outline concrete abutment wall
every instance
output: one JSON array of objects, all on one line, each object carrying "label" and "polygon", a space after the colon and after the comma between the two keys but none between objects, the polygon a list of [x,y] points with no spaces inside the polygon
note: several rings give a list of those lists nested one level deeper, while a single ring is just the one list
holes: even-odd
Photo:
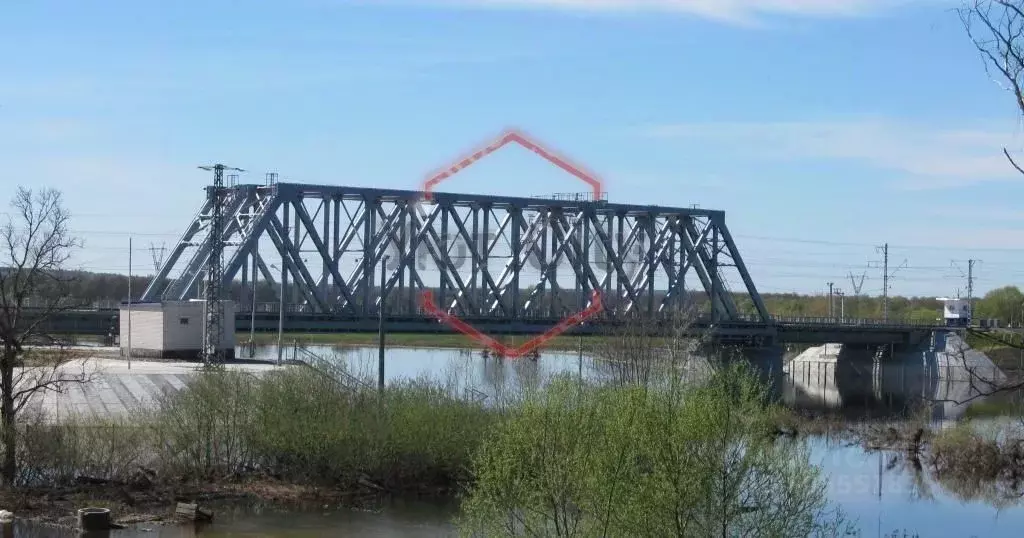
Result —
[{"label": "concrete abutment wall", "polygon": [[790,378],[791,393],[784,396],[802,404],[825,408],[912,409],[921,405],[930,406],[936,419],[949,419],[961,415],[966,406],[959,403],[997,387],[1006,380],[1006,376],[985,354],[970,348],[956,331],[938,331],[916,347],[902,349],[894,346],[854,346],[838,344],[829,344],[808,348],[786,364],[784,370]]}]

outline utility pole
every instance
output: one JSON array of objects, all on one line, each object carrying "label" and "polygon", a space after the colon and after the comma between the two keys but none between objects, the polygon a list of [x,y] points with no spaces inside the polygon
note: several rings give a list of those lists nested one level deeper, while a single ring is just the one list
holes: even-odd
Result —
[{"label": "utility pole", "polygon": [[158,274],[163,264],[166,252],[166,245],[162,243],[159,248],[155,244],[151,243],[149,248],[151,255],[154,268],[154,274]]},{"label": "utility pole", "polygon": [[379,314],[379,350],[378,373],[378,390],[383,393],[385,382],[385,303],[386,269],[389,256],[386,255],[382,257],[381,270],[381,274]]},{"label": "utility pole", "polygon": [[888,322],[888,302],[889,280],[888,264],[889,256],[889,247],[887,242],[883,248],[884,255],[883,268],[883,320]]},{"label": "utility pole", "polygon": [[833,290],[834,282],[828,282],[827,284],[829,288],[828,297],[828,303],[827,314],[829,318],[833,318],[834,307],[833,302]]},{"label": "utility pole", "polygon": [[[221,290],[223,273],[224,187],[224,170],[243,171],[242,169],[230,167],[218,163],[210,166],[199,166],[200,169],[214,172],[213,185],[206,189],[211,208],[208,220],[208,243],[209,257],[205,266],[204,324],[203,360],[207,363],[222,362],[223,356],[224,306],[222,301]],[[230,330],[234,330],[233,322]]]},{"label": "utility pole", "polygon": [[971,259],[968,262],[968,287],[967,289],[968,295],[969,314],[968,323],[969,325],[973,319],[973,285],[974,281],[973,270],[975,260]]},{"label": "utility pole", "polygon": [[836,289],[835,293],[839,298],[840,305],[839,314],[839,319],[840,323],[845,322],[845,293],[840,289]]},{"label": "utility pole", "polygon": [[974,308],[974,297],[973,293],[974,289],[974,265],[981,260],[969,259],[967,262],[967,269],[966,274],[953,260],[953,264],[967,280],[967,298],[969,310],[969,314],[968,323],[973,320]]},{"label": "utility pole", "polygon": [[132,253],[133,249],[132,242],[132,236],[129,235],[128,270],[128,294],[127,317],[127,365],[129,370],[131,369],[132,347],[131,339],[132,335],[132,278],[133,274],[132,259]]},{"label": "utility pole", "polygon": [[889,267],[889,245],[887,243],[877,249],[883,254],[883,317],[884,321],[889,321],[889,300],[890,280],[899,270],[906,266],[906,260],[904,260],[900,266],[890,272]]},{"label": "utility pole", "polygon": [[[278,325],[277,348],[277,364],[280,366],[282,362],[283,354],[283,326],[285,303],[285,289],[284,285],[285,268],[284,270],[285,262],[282,255],[282,273],[281,284],[279,287],[279,308]],[[275,266],[271,264],[271,268],[275,268]]]},{"label": "utility pole", "polygon": [[849,277],[854,293],[855,304],[853,306],[854,312],[852,315],[855,319],[859,314],[859,309],[857,308],[859,304],[859,299],[866,276],[866,272],[862,272],[858,280],[852,272],[849,272]]}]

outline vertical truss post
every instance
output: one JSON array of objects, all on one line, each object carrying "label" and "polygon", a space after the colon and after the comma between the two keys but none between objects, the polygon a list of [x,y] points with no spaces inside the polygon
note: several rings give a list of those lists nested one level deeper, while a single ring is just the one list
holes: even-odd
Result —
[{"label": "vertical truss post", "polygon": [[551,304],[551,318],[560,317],[564,314],[558,278],[558,253],[563,249],[564,235],[569,230],[562,230],[562,213],[560,209],[552,209],[547,212],[547,222],[551,231],[551,242],[550,255],[547,260],[546,266],[548,270],[549,277],[545,282],[547,286]]},{"label": "vertical truss post", "polygon": [[[401,259],[405,259],[412,249],[414,235],[415,233],[412,227],[412,222],[409,216],[416,209],[408,204],[402,214],[398,225],[400,226],[400,241]],[[404,264],[399,264],[398,269],[398,273],[400,289],[404,289],[406,278],[406,273],[408,270],[409,276],[408,280],[409,290],[406,297],[408,313],[415,313],[417,310],[415,287],[415,281],[413,277],[416,260],[414,258],[411,263],[413,266],[407,268]]]},{"label": "vertical truss post", "polygon": [[258,300],[258,273],[259,275],[258,262],[259,257],[258,250],[258,243],[254,248],[250,256],[251,260],[252,285],[253,289],[251,290],[252,294],[252,310],[255,311]]},{"label": "vertical truss post", "polygon": [[[442,244],[437,246],[440,251],[442,264],[440,268],[442,272],[455,271],[452,267],[453,263],[450,256],[448,233],[448,223],[451,216],[451,207],[447,201],[438,202],[442,204],[441,209],[441,235],[440,239]],[[448,280],[442,273],[439,284],[439,296],[441,305],[447,305]]]},{"label": "vertical truss post", "polygon": [[[584,219],[583,232],[583,241],[582,262],[586,268],[591,265],[591,252],[590,247],[592,239],[591,232],[593,213],[592,206],[586,205],[580,214],[580,218]],[[585,278],[581,298],[584,307],[589,306],[590,300],[594,288]]]},{"label": "vertical truss post", "polygon": [[[334,208],[332,213],[333,231],[329,245],[332,258],[330,263],[332,267],[336,267],[341,257],[341,251],[342,247],[341,243],[343,239],[340,232],[341,212],[341,198],[333,198],[333,204]],[[337,299],[341,292],[341,288],[344,284],[336,278],[330,278],[332,283],[329,288],[331,297]],[[338,310],[339,305],[335,305],[334,310]],[[340,268],[337,272],[340,274]]]},{"label": "vertical truss post", "polygon": [[[301,269],[305,269],[304,265],[304,261],[301,257],[301,237],[302,225],[300,221],[298,207],[293,212],[291,224],[285,223],[286,226],[291,226],[292,234],[292,244],[294,248],[294,266],[296,274],[293,279],[295,284],[299,284]],[[302,303],[301,299],[303,292],[299,285],[293,285],[291,289],[292,295],[292,303],[298,305]],[[296,205],[303,204],[303,199],[300,197],[295,197],[291,202]],[[287,232],[282,238],[283,242],[287,239]],[[313,295],[316,295],[316,290],[311,290]]]},{"label": "vertical truss post", "polygon": [[[470,289],[471,303],[473,307],[472,315],[478,315],[482,310],[483,298],[477,283],[481,280],[478,274],[480,268],[478,261],[477,256],[471,254],[471,270]],[[480,209],[479,204],[475,203],[471,205],[470,212],[472,216],[472,226],[471,241],[474,243],[471,252],[479,252],[482,244],[486,249],[486,242],[481,242],[479,232],[479,215]]]},{"label": "vertical truss post", "polygon": [[[326,195],[322,195],[321,201],[323,214],[322,231],[321,241],[328,247],[336,240],[335,236],[330,234],[331,226],[331,205],[330,200]],[[333,302],[329,293],[330,283],[333,280],[331,276],[329,260],[321,256],[322,260],[321,275],[321,280],[322,284],[319,291],[323,304],[329,308],[333,308]]]},{"label": "vertical truss post", "polygon": [[[626,262],[628,258],[625,251],[624,244],[624,226],[625,216],[622,212],[612,217],[617,221],[616,241],[617,239],[616,252],[611,254],[615,256],[622,262]],[[621,272],[617,272],[616,277],[616,303],[613,307],[618,308],[621,303],[623,292],[623,276]]]},{"label": "vertical truss post", "polygon": [[368,316],[373,314],[371,307],[371,291],[373,288],[373,274],[374,262],[373,264],[374,248],[373,241],[375,230],[375,226],[377,211],[377,201],[367,196],[364,201],[365,205],[366,216],[363,229],[363,255],[362,288],[363,304],[361,310],[363,314]]},{"label": "vertical truss post", "polygon": [[[682,270],[682,265],[677,263],[676,256],[676,249],[678,238],[678,229],[674,218],[671,222],[665,224],[672,226],[671,238],[669,241],[669,247],[667,255],[666,263],[669,269],[669,274],[673,274],[675,271]],[[678,301],[678,296],[673,294],[668,305],[670,312],[675,312]],[[675,282],[675,279],[669,278],[669,284],[670,288]]]},{"label": "vertical truss post", "polygon": [[656,229],[656,218],[654,214],[648,214],[646,223],[648,230],[647,235],[648,249],[648,271],[647,276],[648,280],[647,315],[652,316],[655,312],[655,282],[656,270],[658,259],[658,245]]},{"label": "vertical truss post", "polygon": [[[573,273],[574,283],[574,291],[573,304],[572,308],[576,311],[580,311],[583,309],[582,304],[582,292],[585,286],[585,277],[582,276],[586,269],[587,260],[581,256],[583,250],[583,246],[580,242],[583,235],[582,231],[574,238],[578,247],[577,256]],[[580,213],[576,213],[573,218],[578,220],[584,216]],[[582,228],[588,228],[587,223]]]},{"label": "vertical truss post", "polygon": [[290,291],[288,273],[288,255],[284,243],[288,237],[288,228],[290,221],[290,204],[284,203],[282,209],[282,230],[280,230],[281,242],[281,247],[279,250],[281,267],[280,290],[280,295],[279,308],[282,319],[286,315],[286,311],[289,304],[289,295]]},{"label": "vertical truss post", "polygon": [[[605,285],[604,296],[602,299],[602,303],[610,298],[612,294],[612,280],[614,276],[614,266],[612,258],[613,253],[601,242],[601,248],[604,253],[605,263]],[[605,221],[607,237],[614,237],[614,217],[611,215],[605,215]]]},{"label": "vertical truss post", "polygon": [[[398,251],[398,260],[403,259],[406,253],[407,231],[407,226],[405,223],[406,211],[402,210],[397,221],[393,225],[398,228],[398,238],[396,247]],[[393,306],[393,312],[398,314],[402,313],[400,310],[402,302],[402,298],[406,296],[405,285],[405,266],[399,263],[396,267],[398,278],[397,284],[398,290],[397,300],[392,302],[399,304],[399,312],[394,312]]]},{"label": "vertical truss post", "polygon": [[711,297],[712,321],[716,323],[721,321],[721,311],[724,307],[720,297],[723,292],[723,288],[718,264],[719,246],[719,230],[717,224],[713,222],[708,225],[713,225],[711,243],[711,257],[708,271],[710,275],[712,284]]},{"label": "vertical truss post", "polygon": [[[540,251],[538,255],[538,265],[541,269],[542,274],[550,270],[548,266],[549,254],[549,235],[553,235],[551,232],[551,214],[546,207],[537,215],[537,219],[540,225]],[[549,290],[545,290],[542,283],[540,290],[541,296],[537,310],[539,314],[555,317],[554,304]]]},{"label": "vertical truss post", "polygon": [[[490,259],[490,233],[491,205],[484,203],[480,206],[483,214],[482,248],[481,251],[481,271],[489,275]],[[486,314],[489,309],[489,300],[491,294],[489,284],[485,291],[483,284],[481,288],[480,315]],[[487,282],[487,280],[482,273],[481,278],[482,283]]]},{"label": "vertical truss post", "polygon": [[509,209],[512,211],[511,234],[512,273],[512,303],[511,316],[514,321],[520,318],[520,276],[522,251],[521,230],[523,217],[521,208],[514,207]]},{"label": "vertical truss post", "polygon": [[257,265],[258,255],[255,249],[250,256],[251,260],[252,283],[251,298],[250,321],[250,327],[249,350],[250,358],[252,358],[254,353],[254,340],[256,307],[258,298],[257,294],[258,288],[258,267]]},{"label": "vertical truss post", "polygon": [[241,277],[241,284],[239,302],[238,300],[239,307],[239,311],[245,311],[245,308],[249,301],[251,296],[248,265],[243,263],[241,269],[242,272]]}]

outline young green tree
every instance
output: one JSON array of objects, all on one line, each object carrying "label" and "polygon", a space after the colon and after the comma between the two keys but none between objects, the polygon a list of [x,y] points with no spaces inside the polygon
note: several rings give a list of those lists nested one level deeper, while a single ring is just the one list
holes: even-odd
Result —
[{"label": "young green tree", "polygon": [[750,373],[727,367],[704,383],[663,387],[625,385],[586,388],[570,380],[558,381],[499,426],[485,440],[475,462],[476,483],[463,507],[462,529],[469,536],[584,536],[591,537],[732,536],[784,537],[842,535],[841,519],[834,519],[824,495],[825,482],[810,463],[800,443],[778,444],[771,436],[773,412],[760,385]]},{"label": "young green tree", "polygon": [[990,291],[976,303],[976,309],[975,318],[993,318],[1001,320],[1005,324],[1021,323],[1024,312],[1024,294],[1015,286],[1005,286]]}]

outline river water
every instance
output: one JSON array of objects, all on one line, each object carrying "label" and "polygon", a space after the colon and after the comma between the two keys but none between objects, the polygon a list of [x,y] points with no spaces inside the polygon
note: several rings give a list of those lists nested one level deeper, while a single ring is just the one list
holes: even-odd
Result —
[{"label": "river water", "polygon": [[[829,495],[857,524],[861,537],[918,538],[1018,537],[1024,528],[1024,508],[1019,499],[1007,499],[974,484],[942,484],[929,474],[927,465],[923,471],[891,454],[866,451],[859,446],[846,446],[819,438],[811,440],[811,457],[829,479]],[[305,511],[284,511],[268,507],[225,507],[218,509],[215,524],[199,529],[162,527],[112,533],[115,537],[204,538],[242,536],[275,538],[335,536],[398,537],[455,536],[454,520],[457,505],[395,502],[367,512],[321,506]],[[600,362],[576,353],[546,353],[538,359],[500,360],[480,355],[479,351],[400,349],[387,350],[385,376],[387,384],[417,378],[439,382],[468,397],[490,401],[540,383],[556,373],[575,375],[590,379],[608,374]],[[837,384],[834,379],[821,379],[820,386],[809,390],[806,383],[794,383],[784,376],[779,387],[785,401],[795,407],[832,408],[854,418],[871,415],[871,420],[896,421],[908,403],[929,395],[880,391],[870,376]],[[342,361],[355,376],[370,384],[377,382],[377,349],[321,346],[307,349],[325,360]],[[933,415],[936,427],[944,427],[959,418],[968,407],[936,403]],[[46,538],[64,536],[51,530],[17,527],[13,536]],[[277,349],[268,347],[257,350],[257,358],[276,359]],[[282,352],[286,359],[306,353],[289,348]]]}]

